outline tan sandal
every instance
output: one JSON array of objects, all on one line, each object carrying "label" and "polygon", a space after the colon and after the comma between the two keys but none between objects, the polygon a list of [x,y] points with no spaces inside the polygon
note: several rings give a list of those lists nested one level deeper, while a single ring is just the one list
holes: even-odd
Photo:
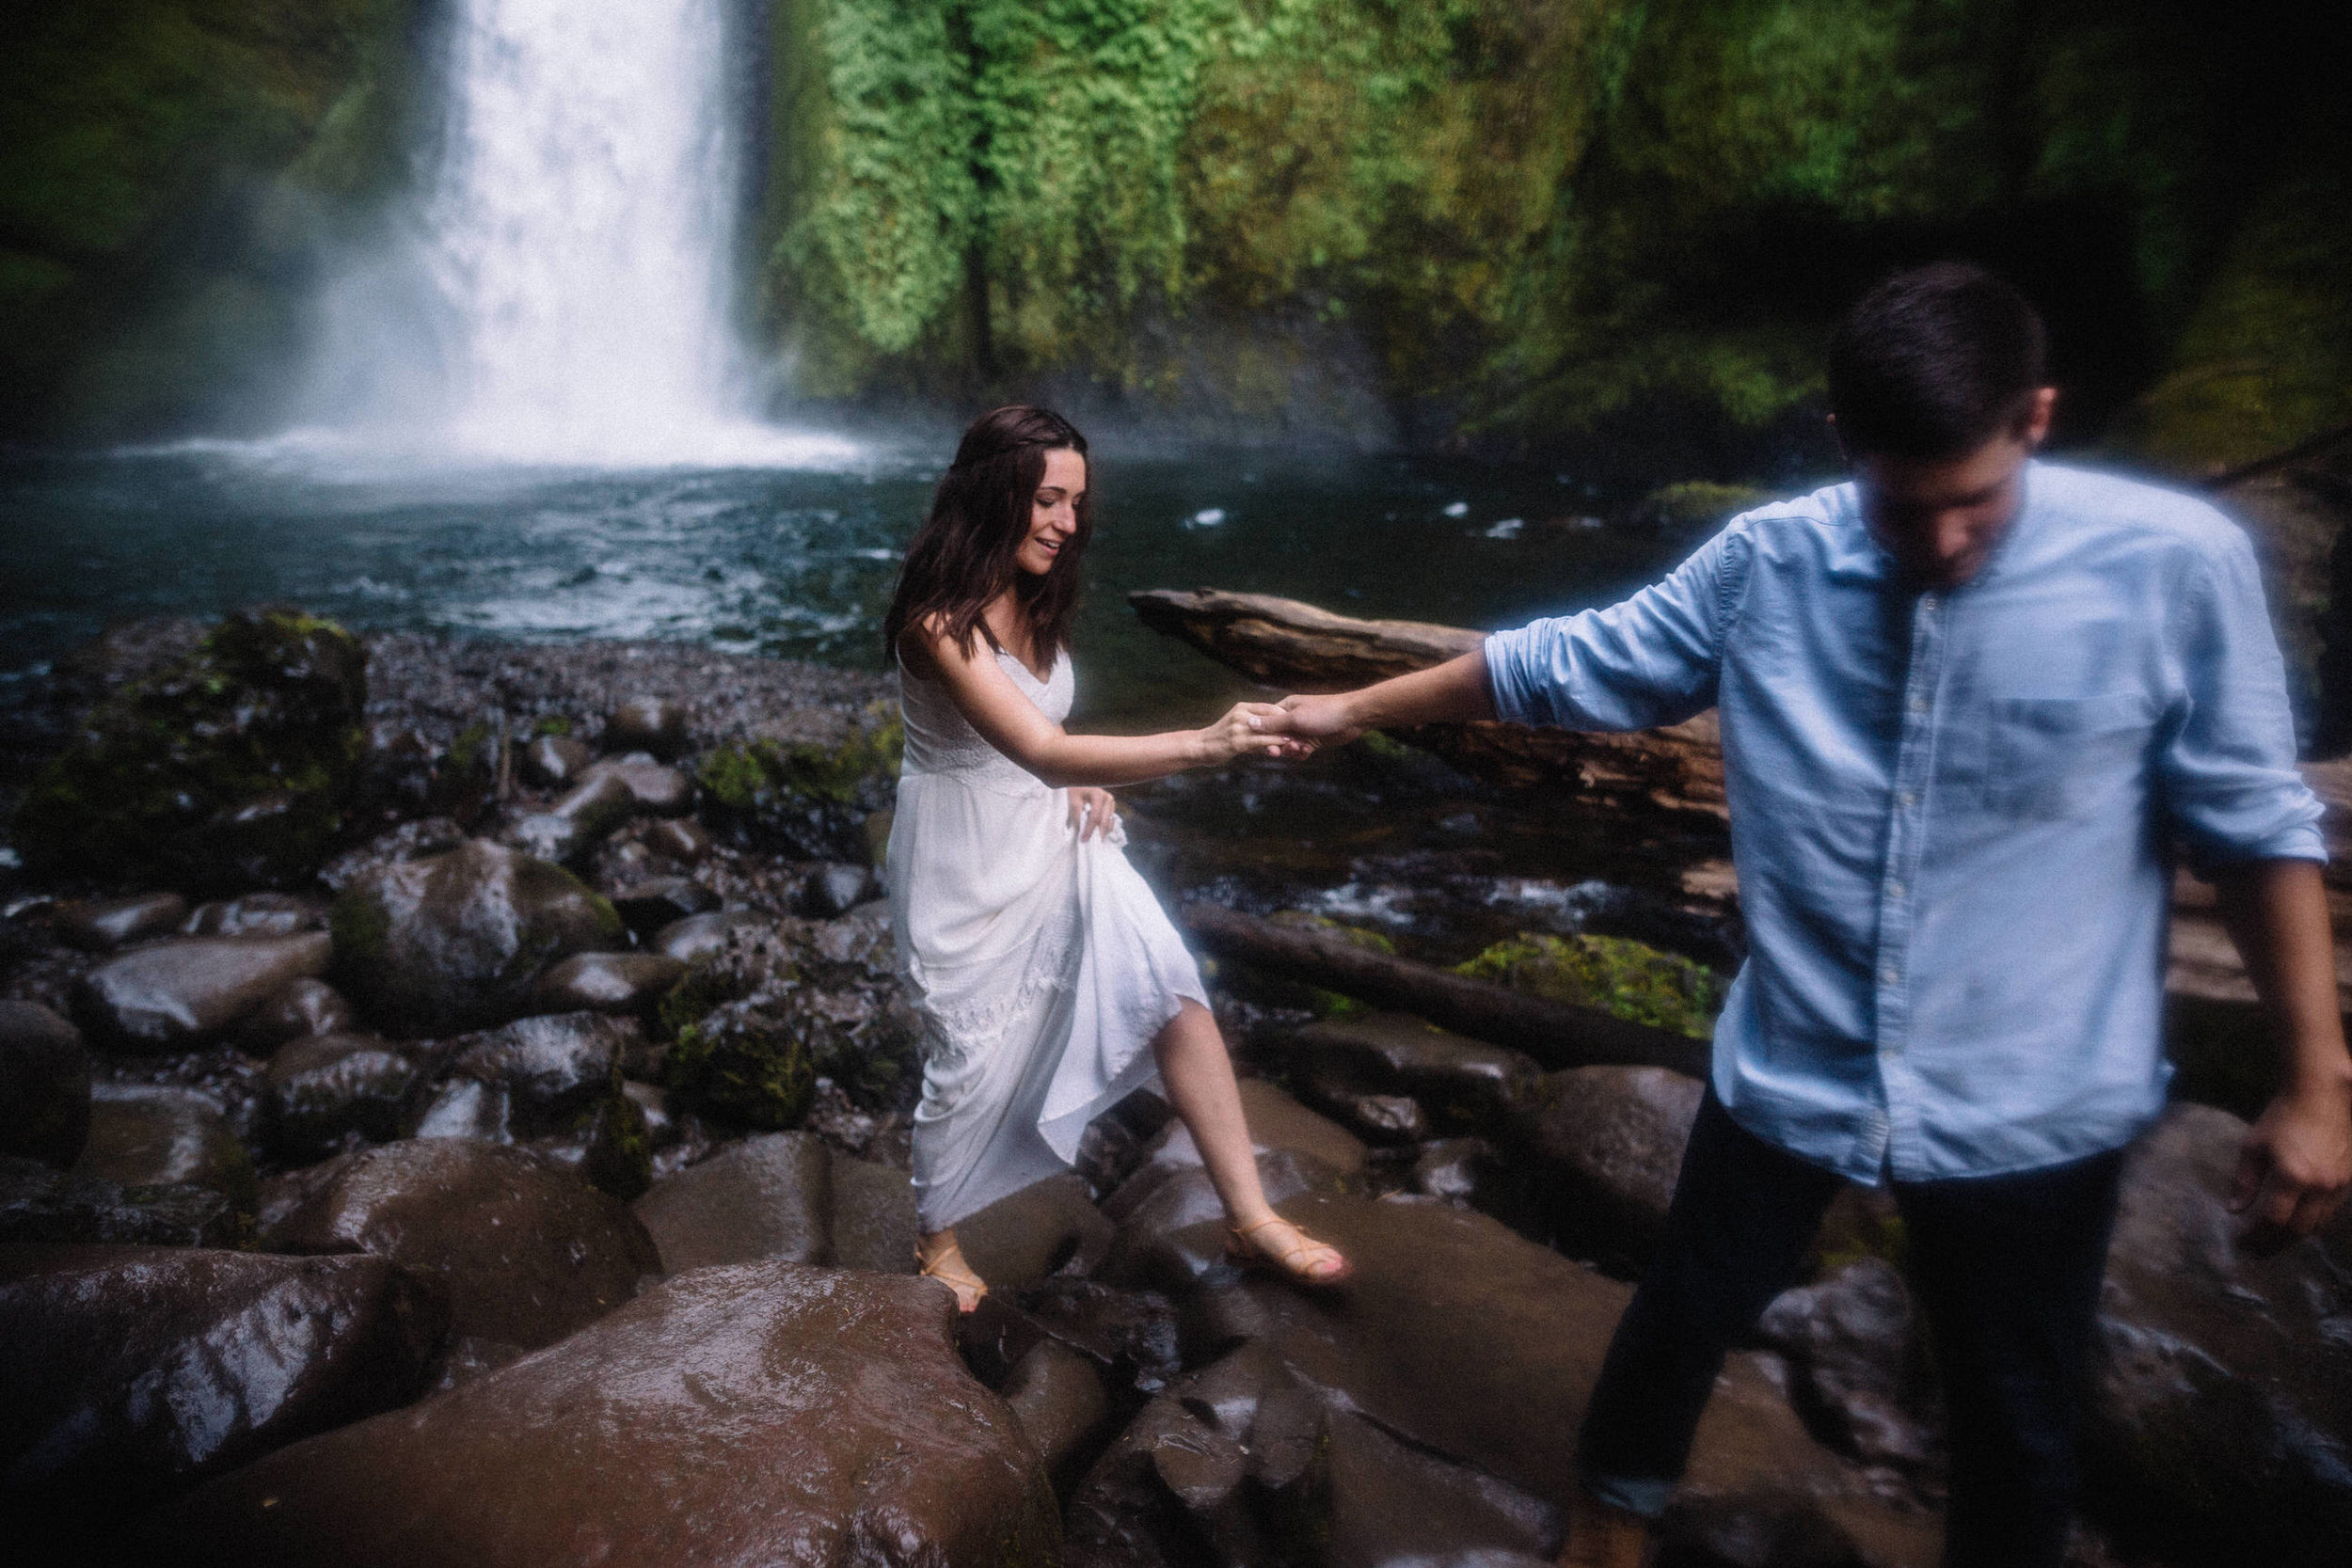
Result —
[{"label": "tan sandal", "polygon": [[[969,1313],[977,1309],[979,1301],[989,1294],[989,1287],[965,1262],[959,1247],[950,1249],[937,1258],[927,1259],[918,1244],[914,1252],[918,1275],[934,1278],[946,1285],[956,1293],[960,1312]],[[971,1291],[971,1300],[967,1304],[963,1294],[967,1289]]]},{"label": "tan sandal", "polygon": [[[1226,1250],[1229,1259],[1246,1266],[1253,1264],[1272,1269],[1296,1284],[1311,1287],[1337,1286],[1353,1276],[1353,1265],[1337,1248],[1313,1237],[1279,1214],[1272,1214],[1248,1226],[1229,1226]],[[1274,1253],[1264,1250],[1253,1238],[1257,1232],[1276,1224],[1288,1225],[1296,1239],[1294,1243]],[[1340,1266],[1329,1273],[1311,1273],[1308,1261],[1319,1246],[1340,1258]]]}]

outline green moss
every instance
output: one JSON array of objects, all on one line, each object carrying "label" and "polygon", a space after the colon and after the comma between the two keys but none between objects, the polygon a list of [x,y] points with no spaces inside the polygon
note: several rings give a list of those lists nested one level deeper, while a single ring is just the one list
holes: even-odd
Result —
[{"label": "green moss", "polygon": [[844,740],[833,745],[756,740],[714,748],[698,758],[696,773],[713,826],[744,845],[785,850],[806,859],[863,862],[873,853],[864,828],[868,816],[889,805],[904,745],[903,726],[892,705],[876,704],[866,709]]},{"label": "green moss", "polygon": [[649,1189],[652,1183],[650,1134],[643,1109],[616,1087],[597,1102],[593,1112],[592,1133],[583,1168],[594,1185],[624,1202],[630,1202]]},{"label": "green moss", "polygon": [[1566,937],[1525,933],[1492,946],[1454,969],[1456,973],[1514,987],[1576,1005],[1599,1008],[1618,1017],[1705,1039],[1722,1002],[1722,987],[1712,971],[1691,960],[1629,939],[1581,935]]},{"label": "green moss", "polygon": [[[1371,1010],[1364,1003],[1342,993],[1234,966],[1227,983],[1238,993],[1265,1006],[1309,1009],[1326,1019],[1357,1017]],[[1364,927],[1348,926],[1317,912],[1290,909],[1269,916],[1273,923],[1292,928],[1306,929],[1339,936],[1353,945],[1388,956],[1395,955],[1394,942],[1383,933]]]},{"label": "green moss", "polygon": [[800,1125],[813,1094],[816,1072],[806,1046],[788,1017],[755,1003],[729,1003],[680,1029],[665,1061],[666,1082],[696,1109],[727,1120],[763,1130],[783,1130]]},{"label": "green moss", "polygon": [[569,737],[575,731],[574,721],[566,717],[556,715],[543,715],[534,721],[530,732],[532,738],[548,736]]}]

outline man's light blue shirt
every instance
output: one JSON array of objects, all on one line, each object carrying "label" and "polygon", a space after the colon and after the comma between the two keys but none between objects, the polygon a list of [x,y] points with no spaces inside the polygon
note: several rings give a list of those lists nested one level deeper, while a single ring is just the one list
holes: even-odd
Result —
[{"label": "man's light blue shirt", "polygon": [[1665,579],[1620,604],[1495,635],[1485,645],[1494,702],[1505,720],[1616,731],[1673,723],[1719,705],[1734,850],[1750,949],[1714,1032],[1713,1087],[1737,1121],[1774,1145],[1863,1182],[1992,1175],[2062,1163],[2125,1144],[2161,1110],[2169,1068],[2161,1052],[2162,995],[2173,847],[2206,864],[2259,858],[2325,859],[2317,802],[2299,776],[2282,668],[2248,538],[2216,510],[2189,497],[2099,473],[2033,463],[2020,513],[1976,578],[1951,591],[1909,590],[1866,525],[1851,483],[1740,515]]}]

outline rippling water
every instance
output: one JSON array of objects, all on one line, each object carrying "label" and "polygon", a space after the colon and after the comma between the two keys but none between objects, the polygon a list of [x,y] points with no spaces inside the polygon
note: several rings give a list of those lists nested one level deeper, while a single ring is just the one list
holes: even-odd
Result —
[{"label": "rippling water", "polygon": [[[787,467],[628,472],[495,468],[450,469],[306,443],[195,444],[107,455],[18,457],[0,462],[0,672],[21,674],[116,619],[172,612],[209,617],[247,602],[292,601],[356,626],[535,641],[672,638],[844,665],[877,665],[876,631],[905,541],[930,499],[939,456],[810,436]],[[1077,651],[1084,715],[1115,725],[1198,712],[1234,688],[1214,664],[1142,629],[1123,602],[1132,588],[1212,586],[1287,594],[1348,612],[1489,626],[1611,599],[1677,558],[1692,538],[1600,523],[1640,488],[1590,482],[1574,473],[1451,461],[1199,451],[1177,456],[1102,457],[1095,482],[1102,503]]]}]

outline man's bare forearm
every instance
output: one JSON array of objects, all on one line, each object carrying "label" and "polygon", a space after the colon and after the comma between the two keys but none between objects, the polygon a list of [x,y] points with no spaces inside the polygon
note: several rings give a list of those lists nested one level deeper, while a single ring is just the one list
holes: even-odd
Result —
[{"label": "man's bare forearm", "polygon": [[2257,860],[2221,868],[2215,876],[2218,910],[2281,1045],[2282,1089],[2352,1089],[2352,1056],[2347,1056],[2337,985],[2332,937],[2320,866],[2303,860]]},{"label": "man's bare forearm", "polygon": [[1488,720],[1496,718],[1483,650],[1464,655],[1444,663],[1348,692],[1330,696],[1289,699],[1284,705],[1298,711],[1307,723],[1301,734],[1339,736],[1368,729]]}]

